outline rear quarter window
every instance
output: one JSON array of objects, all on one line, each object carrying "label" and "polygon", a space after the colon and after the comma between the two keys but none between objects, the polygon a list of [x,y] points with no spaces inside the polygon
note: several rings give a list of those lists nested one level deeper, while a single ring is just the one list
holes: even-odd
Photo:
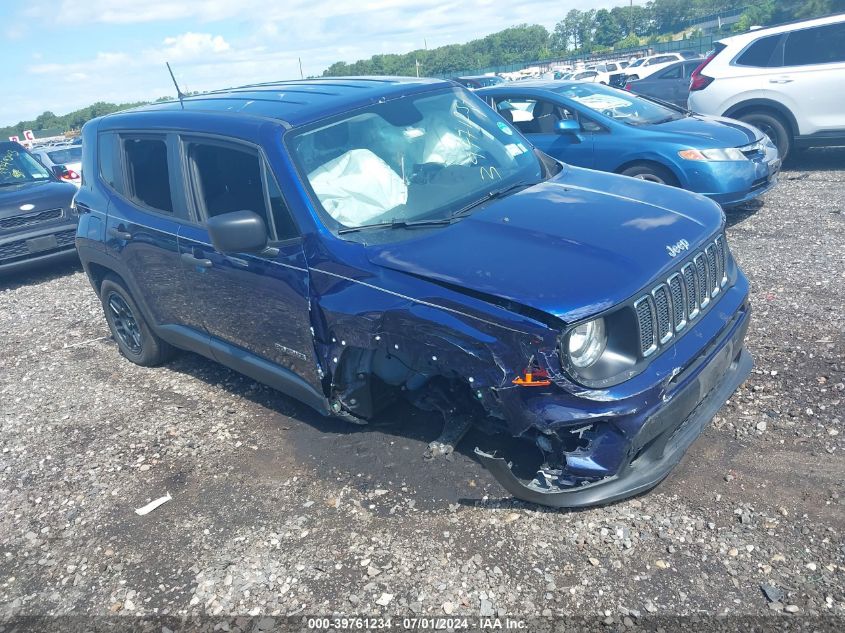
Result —
[{"label": "rear quarter window", "polygon": [[764,67],[769,67],[781,65],[775,61],[775,53],[782,38],[782,34],[778,34],[758,39],[745,49],[737,58],[735,62],[739,66]]},{"label": "rear quarter window", "polygon": [[116,191],[122,193],[122,183],[119,177],[119,170],[117,160],[118,155],[116,149],[117,136],[113,133],[101,133],[97,139],[97,153],[98,169],[101,179],[112,188]]},{"label": "rear quarter window", "polygon": [[63,164],[80,162],[82,158],[82,147],[72,147],[74,148],[69,148],[51,151],[47,151],[47,155],[54,164]]}]

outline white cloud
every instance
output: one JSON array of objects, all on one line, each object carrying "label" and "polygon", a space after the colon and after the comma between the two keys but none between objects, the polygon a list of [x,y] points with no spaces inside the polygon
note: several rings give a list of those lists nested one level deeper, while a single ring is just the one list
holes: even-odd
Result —
[{"label": "white cloud", "polygon": [[92,59],[77,62],[33,64],[27,68],[28,72],[38,75],[50,75],[54,74],[63,75],[86,71],[101,73],[104,72],[110,72],[131,62],[130,56],[124,53],[104,52],[100,52]]},{"label": "white cloud", "polygon": [[193,19],[205,22],[237,17],[241,8],[241,3],[228,0],[84,0],[33,0],[23,14],[29,17],[41,19],[53,19],[60,24],[71,24],[81,19],[108,24],[136,24],[185,19]]},{"label": "white cloud", "polygon": [[178,36],[165,38],[163,42],[164,47],[162,52],[167,59],[176,61],[193,59],[215,54],[223,53],[230,50],[230,45],[222,36],[203,33],[186,32]]}]

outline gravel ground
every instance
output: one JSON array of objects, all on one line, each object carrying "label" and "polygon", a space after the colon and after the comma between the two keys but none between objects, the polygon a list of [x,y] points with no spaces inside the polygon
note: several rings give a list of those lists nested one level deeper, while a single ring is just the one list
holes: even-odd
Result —
[{"label": "gravel ground", "polygon": [[[424,461],[424,447],[439,431],[438,417],[399,405],[363,429],[323,418],[288,398],[199,357],[185,353],[163,368],[143,369],[122,359],[108,334],[99,304],[80,268],[68,264],[0,282],[0,447],[0,619],[30,615],[243,616],[362,614],[402,616],[585,616],[607,627],[637,627],[663,616],[724,615],[753,617],[774,630],[813,616],[845,616],[845,316],[845,150],[808,152],[785,171],[780,185],[760,204],[729,215],[729,235],[735,255],[751,280],[754,315],[748,345],[757,363],[753,375],[724,408],[671,476],[652,493],[607,507],[580,511],[552,511],[511,500],[471,455],[473,437],[446,461]],[[168,492],[173,499],[144,517],[133,511]],[[269,628],[268,621],[238,620],[221,628]]]}]

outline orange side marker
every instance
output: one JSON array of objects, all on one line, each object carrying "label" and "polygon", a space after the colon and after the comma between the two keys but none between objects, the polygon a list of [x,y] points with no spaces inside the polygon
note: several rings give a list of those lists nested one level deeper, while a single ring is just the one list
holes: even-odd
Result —
[{"label": "orange side marker", "polygon": [[538,367],[533,367],[530,365],[524,370],[524,376],[519,376],[512,381],[515,385],[527,387],[541,387],[550,385],[551,381],[546,370]]}]

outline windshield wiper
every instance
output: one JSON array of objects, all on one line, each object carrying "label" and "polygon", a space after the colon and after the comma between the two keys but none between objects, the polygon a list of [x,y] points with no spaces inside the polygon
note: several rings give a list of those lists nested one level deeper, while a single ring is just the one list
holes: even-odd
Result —
[{"label": "windshield wiper", "polygon": [[477,207],[494,199],[505,197],[515,190],[526,188],[536,185],[544,181],[522,181],[501,189],[492,191],[486,194],[481,198],[459,209],[452,214],[452,218],[462,217]]},{"label": "windshield wiper", "polygon": [[410,228],[447,225],[452,223],[452,218],[442,218],[438,219],[409,221],[394,219],[388,222],[384,222],[348,227],[344,227],[337,230],[337,234],[345,234],[364,230],[384,228],[394,229],[397,228]]}]

